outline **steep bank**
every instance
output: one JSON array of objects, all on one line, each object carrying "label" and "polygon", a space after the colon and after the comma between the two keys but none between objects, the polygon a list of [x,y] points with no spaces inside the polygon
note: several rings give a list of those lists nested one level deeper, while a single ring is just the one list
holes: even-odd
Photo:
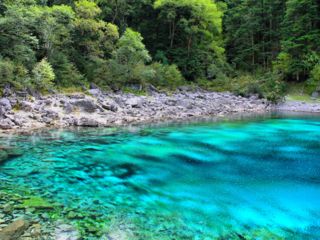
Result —
[{"label": "steep bank", "polygon": [[239,113],[261,113],[270,109],[270,105],[267,101],[254,98],[245,98],[228,93],[209,92],[200,90],[194,91],[181,90],[171,95],[163,93],[154,92],[146,96],[137,96],[132,94],[116,93],[105,93],[97,89],[91,89],[88,95],[82,94],[76,94],[64,95],[60,94],[54,95],[34,97],[26,96],[13,96],[0,99],[0,129],[5,130],[28,130],[36,128],[51,127],[86,126],[84,127],[115,126],[136,123],[150,122],[170,120],[182,120],[195,117],[210,116],[224,116]]}]

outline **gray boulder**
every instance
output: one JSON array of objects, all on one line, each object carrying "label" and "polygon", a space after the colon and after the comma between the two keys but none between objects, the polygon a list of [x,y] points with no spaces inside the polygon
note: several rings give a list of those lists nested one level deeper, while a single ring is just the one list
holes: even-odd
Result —
[{"label": "gray boulder", "polygon": [[91,113],[95,112],[98,108],[98,106],[92,101],[94,100],[86,99],[80,99],[82,100],[78,100],[74,102],[73,101],[73,105],[74,105],[82,109],[83,111]]},{"label": "gray boulder", "polygon": [[103,100],[100,104],[103,109],[114,112],[117,112],[119,108],[117,103],[114,101],[110,99],[104,101]]},{"label": "gray boulder", "polygon": [[3,96],[8,97],[6,96],[11,96],[13,92],[12,91],[10,86],[8,85],[6,85],[3,90]]},{"label": "gray boulder", "polygon": [[99,87],[94,83],[90,83],[89,88],[91,89],[89,90],[95,89],[99,89]]},{"label": "gray boulder", "polygon": [[96,88],[94,89],[92,89],[88,90],[88,93],[95,97],[98,97],[102,95],[102,91],[101,93],[100,89]]},{"label": "gray boulder", "polygon": [[155,86],[154,86],[150,84],[146,87],[148,88],[146,89],[149,95],[153,95],[160,92],[159,91]]},{"label": "gray boulder", "polygon": [[73,112],[74,110],[74,109],[73,105],[68,102],[66,102],[63,104],[63,108],[66,114],[69,114]]},{"label": "gray boulder", "polygon": [[30,104],[32,103],[26,101],[22,101],[21,103],[20,101],[20,109],[27,112],[32,112],[34,108],[33,104]]},{"label": "gray boulder", "polygon": [[72,99],[85,99],[86,97],[84,94],[80,93],[78,94],[72,94],[68,96]]},{"label": "gray boulder", "polygon": [[80,119],[79,119],[76,124],[77,126],[86,127],[98,127],[99,125],[99,123],[95,120],[90,118],[84,117]]},{"label": "gray boulder", "polygon": [[26,98],[28,96],[28,92],[26,91],[16,91],[15,94],[16,92],[16,96],[22,98]]},{"label": "gray boulder", "polygon": [[58,119],[59,118],[59,114],[57,112],[50,110],[44,110],[41,115],[40,123],[41,122],[48,124],[53,124],[54,120]]},{"label": "gray boulder", "polygon": [[130,97],[132,98],[127,99],[125,103],[127,104],[125,105],[128,105],[134,108],[141,108],[143,106],[144,100],[140,97]]},{"label": "gray boulder", "polygon": [[8,116],[6,117],[8,118],[17,126],[22,126],[25,121],[26,121],[24,117],[22,117],[18,114],[14,114],[16,115]]},{"label": "gray boulder", "polygon": [[0,129],[12,129],[15,125],[10,119],[6,118],[7,119],[1,119],[0,122]]},{"label": "gray boulder", "polygon": [[314,98],[319,98],[320,94],[319,91],[316,91],[312,93],[311,97]]},{"label": "gray boulder", "polygon": [[59,114],[56,112],[51,110],[47,110],[41,115],[50,119],[57,119],[59,118]]},{"label": "gray boulder", "polygon": [[5,107],[0,106],[0,119],[5,117],[6,111],[4,108]]},{"label": "gray boulder", "polygon": [[176,106],[178,101],[175,99],[167,99],[169,100],[165,101],[165,104],[169,106]]},{"label": "gray boulder", "polygon": [[77,125],[77,121],[74,117],[70,116],[72,117],[67,116],[69,117],[65,117],[61,120],[63,121],[65,125],[69,126],[73,126]]},{"label": "gray boulder", "polygon": [[13,110],[12,109],[12,107],[10,101],[6,98],[1,98],[0,101],[0,106],[1,106],[7,111]]}]

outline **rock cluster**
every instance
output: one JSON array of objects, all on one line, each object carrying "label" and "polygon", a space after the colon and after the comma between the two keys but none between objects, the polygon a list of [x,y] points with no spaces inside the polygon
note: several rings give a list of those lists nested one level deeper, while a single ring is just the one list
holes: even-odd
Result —
[{"label": "rock cluster", "polygon": [[78,231],[71,226],[60,221],[55,222],[51,221],[46,209],[42,209],[40,212],[36,205],[31,207],[23,206],[23,202],[29,198],[18,195],[11,195],[1,192],[0,193],[0,240],[40,240],[44,239],[49,240],[76,240],[80,239]]},{"label": "rock cluster", "polygon": [[58,127],[77,126],[93,127],[123,125],[133,123],[151,122],[169,120],[182,120],[194,117],[209,116],[221,116],[239,113],[250,113],[263,112],[269,109],[269,104],[267,101],[254,98],[245,98],[228,93],[209,92],[201,90],[191,91],[182,89],[170,95],[165,93],[152,92],[147,96],[137,96],[132,94],[118,93],[107,93],[97,89],[92,89],[88,91],[88,95],[82,94],[77,94],[65,95],[59,94],[47,96],[29,97],[31,96],[13,96],[0,99],[0,129],[4,130],[9,129],[29,129],[50,126]]}]

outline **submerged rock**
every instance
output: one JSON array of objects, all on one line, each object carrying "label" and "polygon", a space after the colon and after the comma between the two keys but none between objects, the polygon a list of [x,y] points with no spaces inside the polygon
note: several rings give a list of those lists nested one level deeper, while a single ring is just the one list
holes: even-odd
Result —
[{"label": "submerged rock", "polygon": [[5,150],[10,158],[18,157],[23,155],[23,151],[21,149],[17,148],[8,148]]},{"label": "submerged rock", "polygon": [[117,229],[115,230],[114,230],[104,236],[103,240],[125,240],[132,239],[134,238],[134,234],[130,231],[125,231],[121,229]]},{"label": "submerged rock", "polygon": [[20,149],[16,148],[8,147],[1,147],[0,145],[0,164],[12,158],[18,157],[22,155],[23,155],[23,153]]},{"label": "submerged rock", "polygon": [[55,240],[78,240],[80,239],[80,235],[78,231],[72,226],[67,224],[62,224],[58,226],[57,227],[55,230]]},{"label": "submerged rock", "polygon": [[0,231],[0,239],[3,240],[16,240],[28,229],[30,225],[29,221],[28,221],[24,219],[18,219],[13,222]]},{"label": "submerged rock", "polygon": [[1,147],[0,145],[0,164],[5,162],[11,159],[22,155],[23,153],[19,149],[7,147]]},{"label": "submerged rock", "polygon": [[114,175],[119,178],[124,179],[126,179],[133,176],[134,175],[139,171],[139,167],[133,164],[129,163],[122,163],[124,164],[120,164],[112,166],[111,169],[112,170]]},{"label": "submerged rock", "polygon": [[6,159],[7,161],[9,157],[6,151],[2,150],[0,150],[0,164],[6,161]]}]

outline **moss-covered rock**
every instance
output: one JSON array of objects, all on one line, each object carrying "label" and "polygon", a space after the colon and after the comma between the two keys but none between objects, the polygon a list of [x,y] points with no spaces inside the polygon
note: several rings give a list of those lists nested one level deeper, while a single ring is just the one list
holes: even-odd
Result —
[{"label": "moss-covered rock", "polygon": [[24,200],[20,207],[27,208],[44,209],[54,209],[55,206],[52,204],[51,204],[42,198],[38,197],[31,197],[28,199]]}]

